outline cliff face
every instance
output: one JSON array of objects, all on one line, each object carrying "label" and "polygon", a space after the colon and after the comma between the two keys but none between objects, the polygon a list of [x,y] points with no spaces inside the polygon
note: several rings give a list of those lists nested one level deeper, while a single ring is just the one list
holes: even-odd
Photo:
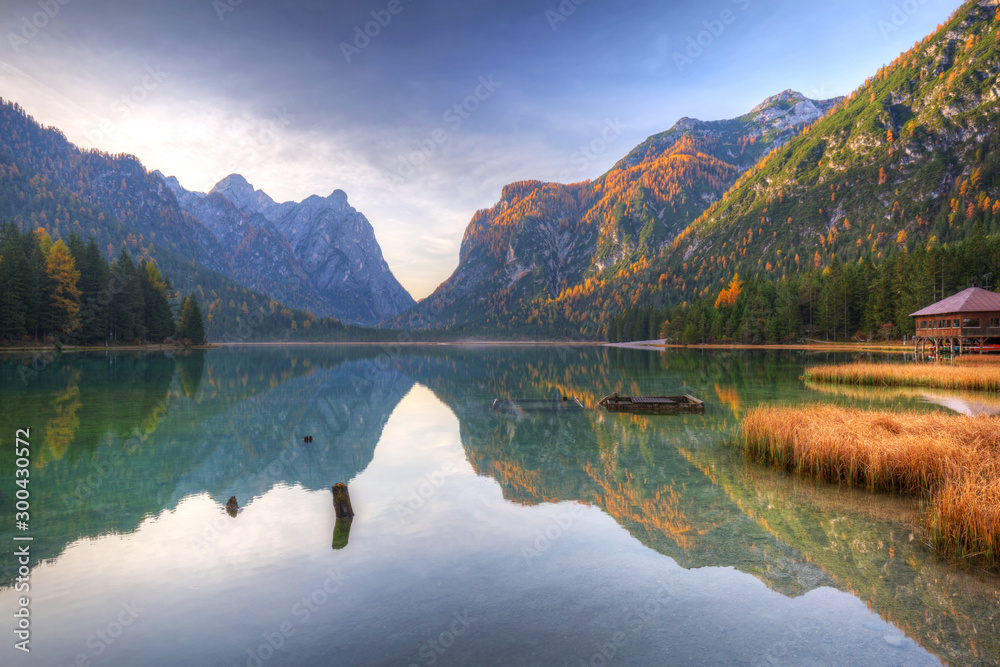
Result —
[{"label": "cliff face", "polygon": [[215,233],[233,256],[234,270],[238,276],[289,304],[310,309],[317,314],[333,316],[346,323],[372,325],[394,316],[413,305],[414,301],[393,275],[383,257],[372,227],[365,216],[349,205],[346,193],[338,189],[328,197],[312,196],[302,202],[275,203],[264,191],[256,190],[242,176],[235,174],[221,180],[207,195],[185,191],[173,177],[165,179],[185,211]]}]

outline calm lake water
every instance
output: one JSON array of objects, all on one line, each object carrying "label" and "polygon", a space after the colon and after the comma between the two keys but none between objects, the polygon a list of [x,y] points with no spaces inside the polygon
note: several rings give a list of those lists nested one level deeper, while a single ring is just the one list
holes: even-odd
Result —
[{"label": "calm lake water", "polygon": [[[189,354],[74,354],[46,360],[0,358],[0,540],[4,541],[0,595],[2,665],[496,665],[864,665],[994,664],[1000,661],[1000,583],[997,578],[958,569],[939,560],[918,528],[918,502],[819,485],[741,461],[724,444],[747,409],[759,403],[829,402],[935,410],[1000,408],[1000,400],[982,396],[821,390],[799,380],[806,362],[844,361],[845,357],[788,352],[652,351],[596,347],[254,347]],[[616,390],[623,394],[693,394],[708,402],[704,416],[611,416],[595,407],[600,397]],[[15,650],[14,621],[15,535],[30,535],[30,655]],[[30,427],[30,528],[15,531],[14,432]],[[350,526],[336,525],[329,486],[348,481],[356,517]],[[555,401],[498,412],[490,409],[495,397],[555,399],[579,397],[583,410]],[[232,494],[243,508],[234,518],[223,507]]]}]

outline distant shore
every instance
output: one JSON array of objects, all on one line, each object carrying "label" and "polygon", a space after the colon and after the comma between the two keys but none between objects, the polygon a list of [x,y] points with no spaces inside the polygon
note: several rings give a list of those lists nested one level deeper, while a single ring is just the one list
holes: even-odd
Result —
[{"label": "distant shore", "polygon": [[758,345],[742,344],[697,344],[687,345],[666,343],[664,339],[623,343],[608,343],[607,346],[624,348],[687,349],[722,350],[750,349],[759,350],[791,350],[861,352],[869,351],[899,353],[913,352],[912,346],[904,343],[889,343],[885,344],[815,341],[791,344],[762,344]]},{"label": "distant shore", "polygon": [[[79,352],[120,351],[173,351],[213,349],[219,346],[215,344],[185,347],[179,345],[155,344],[142,345],[100,346],[64,346],[59,350],[63,353]],[[57,350],[56,346],[48,344],[46,345],[34,345],[0,346],[0,353],[51,352]]]},{"label": "distant shore", "polygon": [[[913,348],[909,344],[895,343],[886,344],[864,343],[810,342],[794,344],[774,344],[758,345],[736,344],[700,344],[692,345],[670,344],[662,340],[639,341],[624,343],[609,343],[597,341],[550,340],[505,341],[501,340],[391,341],[284,341],[222,342],[186,348],[182,346],[158,344],[109,346],[65,346],[61,349],[63,353],[109,351],[169,351],[247,347],[397,346],[411,347],[432,346],[473,347],[529,347],[596,346],[639,349],[766,350],[783,350],[902,353],[911,352]],[[55,345],[23,345],[0,346],[0,354],[56,351]]]},{"label": "distant shore", "polygon": [[[458,340],[452,341],[275,341],[210,343],[206,345],[186,347],[160,344],[109,346],[65,346],[60,350],[64,353],[78,352],[123,351],[167,351],[215,349],[229,347],[318,347],[357,346],[374,347],[397,346],[411,347],[432,346],[474,347],[479,346],[547,346],[551,347],[574,346],[601,346],[607,344],[602,342],[564,340],[566,341],[497,341]],[[0,353],[50,352],[58,349],[53,345],[30,345],[0,346]]]}]

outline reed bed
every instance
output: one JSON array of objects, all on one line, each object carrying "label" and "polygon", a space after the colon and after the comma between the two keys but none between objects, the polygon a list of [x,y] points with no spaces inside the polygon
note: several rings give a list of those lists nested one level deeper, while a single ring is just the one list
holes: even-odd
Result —
[{"label": "reed bed", "polygon": [[812,366],[805,369],[804,379],[814,382],[879,386],[927,387],[981,391],[1000,391],[1000,363],[981,362],[977,364],[972,362],[963,362],[957,365],[937,363],[911,364],[883,364],[859,362],[849,364]]},{"label": "reed bed", "polygon": [[870,490],[922,495],[927,499],[924,521],[935,546],[946,555],[957,560],[982,558],[993,568],[1000,567],[1000,420],[988,417],[884,411],[867,411],[820,405],[804,407],[756,407],[745,416],[736,437],[736,445],[750,458],[826,481],[862,485]]}]

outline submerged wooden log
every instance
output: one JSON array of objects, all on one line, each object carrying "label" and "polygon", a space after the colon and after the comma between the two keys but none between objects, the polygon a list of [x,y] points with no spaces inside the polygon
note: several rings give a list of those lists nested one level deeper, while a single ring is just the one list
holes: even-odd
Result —
[{"label": "submerged wooden log", "polygon": [[348,544],[351,527],[353,522],[353,518],[337,518],[333,532],[332,549],[337,550],[344,549]]},{"label": "submerged wooden log", "polygon": [[332,486],[333,502],[337,519],[348,519],[354,517],[354,513],[352,508],[347,485],[342,482]]},{"label": "submerged wooden log", "polygon": [[235,496],[231,496],[227,503],[225,508],[227,512],[230,516],[235,517],[237,514],[239,507],[238,502]]}]

